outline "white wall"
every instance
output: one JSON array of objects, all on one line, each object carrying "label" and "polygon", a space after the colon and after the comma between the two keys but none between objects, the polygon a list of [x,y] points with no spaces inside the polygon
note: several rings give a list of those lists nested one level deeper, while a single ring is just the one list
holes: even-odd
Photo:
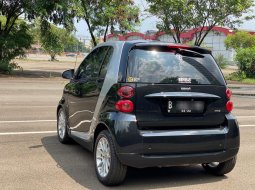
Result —
[{"label": "white wall", "polygon": [[203,42],[202,46],[207,48],[211,49],[214,56],[221,54],[229,61],[233,61],[234,59],[234,51],[232,50],[227,50],[225,46],[224,42],[226,38],[226,35],[224,33],[214,32],[216,31],[211,31],[206,37]]},{"label": "white wall", "polygon": [[172,35],[166,34],[159,36],[158,39],[160,41],[166,42],[175,43],[174,39],[173,39]]},{"label": "white wall", "polygon": [[107,39],[107,41],[118,41],[120,39],[117,37],[113,37],[115,36],[112,37]]},{"label": "white wall", "polygon": [[143,38],[139,36],[131,36],[126,39],[128,40],[142,40]]}]

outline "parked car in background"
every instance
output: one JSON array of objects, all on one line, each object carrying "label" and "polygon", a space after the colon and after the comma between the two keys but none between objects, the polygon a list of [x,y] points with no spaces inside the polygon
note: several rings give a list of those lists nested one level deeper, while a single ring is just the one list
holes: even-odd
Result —
[{"label": "parked car in background", "polygon": [[76,57],[78,55],[74,53],[69,53],[65,55],[68,57]]},{"label": "parked car in background", "polygon": [[70,70],[64,72],[63,77],[71,81],[64,87],[64,92],[57,109],[57,128],[59,141],[64,144],[73,139],[94,153],[95,170],[99,181],[106,185],[116,185],[121,183],[125,178],[128,166],[139,168],[201,164],[205,170],[215,175],[223,175],[228,173],[234,168],[240,144],[239,128],[235,118],[231,113],[233,106],[231,99],[231,92],[228,88],[221,72],[209,50],[197,47],[149,41],[129,41],[125,42],[109,42],[101,44],[92,50],[84,60],[76,71]]}]

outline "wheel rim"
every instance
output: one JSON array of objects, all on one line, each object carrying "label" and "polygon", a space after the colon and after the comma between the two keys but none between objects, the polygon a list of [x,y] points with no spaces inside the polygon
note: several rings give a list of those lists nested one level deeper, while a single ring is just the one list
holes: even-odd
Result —
[{"label": "wheel rim", "polygon": [[60,138],[63,139],[66,131],[66,123],[65,116],[63,111],[62,110],[59,114],[58,123],[58,133]]},{"label": "wheel rim", "polygon": [[213,168],[217,167],[219,164],[219,162],[213,162],[211,163],[210,163],[207,165]]},{"label": "wheel rim", "polygon": [[110,168],[110,164],[111,158],[110,153],[110,149],[108,140],[104,137],[102,137],[98,142],[96,150],[96,162],[97,170],[100,176],[102,177],[106,177],[108,175]]}]

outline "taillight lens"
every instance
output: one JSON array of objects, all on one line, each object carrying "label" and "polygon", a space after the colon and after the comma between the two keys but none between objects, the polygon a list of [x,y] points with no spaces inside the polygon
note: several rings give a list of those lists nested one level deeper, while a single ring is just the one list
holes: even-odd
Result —
[{"label": "taillight lens", "polygon": [[128,100],[122,100],[118,101],[115,105],[115,108],[119,111],[126,113],[129,113],[133,111],[134,109],[134,105],[132,101]]},{"label": "taillight lens", "polygon": [[190,46],[182,44],[172,44],[168,46],[168,47],[176,49],[181,48],[182,49],[186,49],[190,48]]},{"label": "taillight lens", "polygon": [[118,92],[117,92],[120,97],[130,99],[128,98],[132,98],[134,95],[134,88],[133,88],[130,86],[121,86],[123,87],[119,88]]},{"label": "taillight lens", "polygon": [[226,91],[226,95],[228,99],[230,99],[232,95],[232,91],[228,88]]},{"label": "taillight lens", "polygon": [[226,105],[226,108],[228,112],[231,112],[233,109],[233,102],[232,101],[228,101]]}]

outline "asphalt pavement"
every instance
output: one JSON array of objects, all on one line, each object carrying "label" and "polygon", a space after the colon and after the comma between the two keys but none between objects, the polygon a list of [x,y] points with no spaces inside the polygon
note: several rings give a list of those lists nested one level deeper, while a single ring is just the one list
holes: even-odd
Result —
[{"label": "asphalt pavement", "polygon": [[[93,155],[77,144],[63,145],[58,142],[56,135],[56,107],[61,96],[66,81],[58,79],[51,79],[9,78],[0,78],[0,190],[32,189],[35,190],[41,189],[46,190],[92,189],[96,190],[105,189],[111,189],[99,184],[94,170]],[[201,166],[137,169],[129,169],[125,183],[120,186],[110,188],[112,189],[163,189],[214,190],[255,190],[255,97],[243,95],[234,95],[233,99],[235,107],[233,112],[236,116],[240,125],[241,137],[241,146],[236,167],[231,173],[223,177],[218,177],[212,176],[205,172]],[[251,85],[249,92],[253,90]],[[242,93],[242,89],[238,89]]]}]

